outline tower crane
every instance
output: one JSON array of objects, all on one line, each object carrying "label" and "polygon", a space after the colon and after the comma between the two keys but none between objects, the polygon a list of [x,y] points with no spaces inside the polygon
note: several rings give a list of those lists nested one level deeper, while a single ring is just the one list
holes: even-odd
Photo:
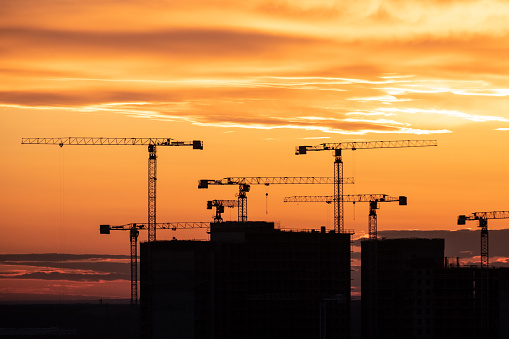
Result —
[{"label": "tower crane", "polygon": [[[369,265],[370,269],[369,274],[370,283],[368,285],[370,298],[367,298],[367,305],[370,310],[377,310],[377,215],[376,211],[380,206],[380,202],[397,202],[401,205],[407,205],[407,197],[405,196],[394,197],[383,194],[360,194],[358,195],[343,195],[340,199],[344,202],[350,202],[354,203],[359,202],[368,202],[370,207],[369,214],[369,234],[370,246],[367,253],[370,262]],[[334,196],[294,196],[292,197],[285,197],[283,202],[323,202],[330,203],[336,201]],[[369,321],[369,327],[375,334],[378,326],[377,320],[372,318]]]},{"label": "tower crane", "polygon": [[[359,194],[357,195],[342,195],[342,202],[350,202],[354,203],[359,202],[368,202],[370,207],[369,214],[369,240],[377,240],[377,215],[376,210],[380,208],[380,202],[397,202],[401,205],[407,205],[407,197],[405,196],[394,197],[383,194]],[[290,197],[285,197],[283,202],[322,202],[331,203],[335,201],[333,196],[292,196]]]},{"label": "tower crane", "polygon": [[[211,180],[207,179],[199,181],[198,188],[201,189],[207,189],[209,185],[239,185],[239,193],[237,194],[238,200],[238,222],[247,222],[247,197],[246,193],[250,191],[250,185],[265,185],[267,186],[273,184],[330,184],[334,183],[333,178],[329,177],[228,177],[218,180]],[[344,183],[353,184],[354,182],[353,178],[346,178]]]},{"label": "tower crane", "polygon": [[224,213],[224,208],[226,207],[231,208],[238,207],[238,200],[213,200],[211,201],[207,201],[207,209],[210,209],[215,208],[215,211],[214,222],[221,222],[223,221],[222,217],[222,213]]},{"label": "tower crane", "polygon": [[62,147],[65,145],[125,145],[148,146],[149,157],[148,162],[148,242],[156,241],[156,203],[157,155],[156,151],[158,146],[192,146],[193,149],[203,149],[203,142],[199,140],[187,141],[179,141],[169,138],[114,138],[92,137],[66,137],[62,138],[22,138],[22,144],[45,144],[58,145]]},{"label": "tower crane", "polygon": [[505,219],[509,218],[509,211],[494,211],[490,212],[475,212],[469,215],[459,215],[457,223],[459,225],[465,225],[467,220],[478,220],[478,225],[481,229],[481,308],[481,338],[486,339],[490,338],[490,328],[489,324],[490,320],[489,311],[489,255],[488,232],[488,219]]},{"label": "tower crane", "polygon": [[397,141],[382,141],[360,142],[328,143],[324,143],[314,146],[298,146],[297,145],[295,155],[305,154],[309,151],[315,151],[332,150],[334,158],[334,227],[337,232],[344,232],[344,219],[343,188],[344,183],[341,179],[343,178],[343,171],[342,150],[372,149],[383,148],[399,148],[416,147],[437,146],[437,140],[399,140]]},{"label": "tower crane", "polygon": [[[131,276],[131,304],[138,304],[138,275],[137,271],[138,265],[138,240],[139,230],[148,229],[148,223],[130,223],[123,225],[100,225],[100,234],[110,234],[111,231],[129,231],[130,235],[130,254]],[[170,222],[166,223],[155,223],[155,229],[169,229],[174,230],[181,229],[208,228],[211,224],[207,222]]]},{"label": "tower crane", "polygon": [[481,228],[481,268],[489,268],[489,257],[488,234],[488,219],[505,219],[509,218],[509,211],[493,211],[491,212],[475,212],[469,215],[460,215],[458,218],[458,225],[465,225],[467,220],[476,220],[479,222],[477,226]]},{"label": "tower crane", "polygon": [[[369,227],[368,225],[370,245],[368,251],[369,265],[370,269],[369,274],[370,283],[368,285],[370,298],[367,299],[367,305],[370,310],[377,310],[377,225],[377,215],[376,211],[380,206],[380,202],[397,202],[401,205],[407,205],[407,197],[405,196],[394,197],[383,194],[361,194],[357,195],[341,195],[341,202],[350,202],[354,203],[359,202],[368,202],[370,207],[369,214]],[[324,202],[329,203],[337,201],[335,196],[294,196],[292,197],[285,197],[283,202]],[[371,318],[369,321],[369,328],[377,334],[377,330],[378,324],[376,319]]]}]

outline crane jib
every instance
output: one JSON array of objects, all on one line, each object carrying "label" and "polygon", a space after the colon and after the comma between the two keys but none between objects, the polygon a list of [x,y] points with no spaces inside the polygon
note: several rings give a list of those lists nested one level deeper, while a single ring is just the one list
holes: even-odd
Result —
[{"label": "crane jib", "polygon": [[396,148],[419,147],[438,146],[437,140],[397,140],[395,141],[379,141],[357,142],[329,143],[323,143],[318,145],[312,146],[297,146],[295,152],[297,155],[302,154],[306,154],[307,151],[337,150],[344,150],[351,149],[349,150],[365,149],[388,148]]},{"label": "crane jib", "polygon": [[114,138],[92,137],[64,137],[62,138],[22,138],[22,144],[42,144],[57,145],[61,146],[66,145],[135,145],[174,146],[191,146],[195,149],[203,149],[203,142],[199,140],[187,141],[177,141],[171,138]]}]

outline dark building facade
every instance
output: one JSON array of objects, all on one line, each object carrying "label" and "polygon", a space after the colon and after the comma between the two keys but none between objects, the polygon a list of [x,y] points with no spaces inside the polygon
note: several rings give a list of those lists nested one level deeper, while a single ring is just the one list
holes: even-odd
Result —
[{"label": "dark building facade", "polygon": [[[141,244],[141,306],[143,330],[147,337],[154,338],[168,337],[179,338],[306,338],[350,338],[350,261],[351,235],[322,231],[286,231],[275,229],[273,223],[259,222],[223,222],[211,224],[210,241],[164,241]],[[152,264],[152,271],[147,269]]]},{"label": "dark building facade", "polygon": [[468,339],[481,338],[490,339],[507,338],[507,326],[505,321],[501,321],[507,314],[508,273],[506,269],[498,268],[491,268],[484,270],[475,266],[448,265],[444,261],[444,239],[387,239],[374,241],[370,240],[362,242],[362,299],[363,339],[399,338]]},{"label": "dark building facade", "polygon": [[[414,333],[418,333],[417,324],[423,321],[426,325],[426,300],[422,306],[414,293],[414,277],[417,273],[442,268],[444,260],[444,239],[391,239],[389,240],[371,240],[363,241],[361,245],[361,287],[363,334],[363,338],[389,338],[393,339],[400,338],[417,338]],[[413,321],[418,311],[424,312],[417,322]],[[422,297],[426,297],[425,293]]]}]

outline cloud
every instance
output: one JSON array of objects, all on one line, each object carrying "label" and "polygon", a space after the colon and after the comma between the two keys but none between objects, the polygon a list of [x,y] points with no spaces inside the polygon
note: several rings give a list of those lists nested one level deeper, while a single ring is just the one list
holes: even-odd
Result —
[{"label": "cloud", "polygon": [[298,0],[300,1],[250,1],[259,5],[253,8],[263,15],[272,25],[277,26],[275,22],[284,20],[292,22],[298,22],[307,27],[311,32],[341,36],[347,39],[363,39],[376,37],[378,39],[407,39],[422,35],[435,35],[443,37],[455,35],[481,32],[488,35],[504,34],[507,23],[508,4],[504,1],[490,1],[488,5],[485,1],[480,0],[468,1],[425,1],[411,2],[398,0],[378,1],[363,0],[352,2],[322,0],[321,1]]},{"label": "cloud", "polygon": [[29,261],[19,262],[4,262],[4,264],[11,264],[27,266],[38,267],[49,267],[57,269],[57,268],[93,271],[96,272],[121,272],[125,273],[129,271],[129,267],[127,267],[126,262],[108,261],[85,261],[81,259],[81,260],[70,262],[48,261],[39,261],[35,262]]},{"label": "cloud", "polygon": [[[397,0],[348,2],[299,0],[273,2],[258,0],[239,3],[228,0],[177,2],[161,1],[155,2],[127,1],[123,4],[95,1],[86,2],[49,0],[43,4],[32,0],[13,2],[0,1],[5,13],[0,15],[1,75],[4,80],[0,85],[0,106],[12,109],[51,110],[113,114],[226,128],[277,129],[307,130],[328,133],[363,135],[373,133],[400,134],[433,134],[453,132],[460,124],[485,122],[506,122],[506,115],[493,109],[495,101],[509,96],[509,78],[503,75],[509,64],[504,56],[509,49],[506,37],[508,24],[491,19],[505,16],[507,3],[495,1],[488,6],[478,1],[440,3],[436,1],[420,2],[411,5]],[[106,21],[106,12],[119,14]],[[431,114],[440,119],[428,119]]]},{"label": "cloud", "polygon": [[189,60],[197,60],[202,61],[206,58],[208,63],[217,60],[240,58],[251,60],[265,56],[285,54],[297,47],[306,47],[310,48],[323,39],[288,35],[283,35],[252,30],[188,29],[175,29],[162,31],[140,32],[90,32],[86,31],[3,28],[0,40],[3,45],[12,47],[3,51],[4,57],[15,57],[23,60],[32,58],[28,53],[37,53],[38,59],[42,61],[67,59],[71,58],[75,60],[92,60],[100,58],[113,59],[122,54],[124,59],[145,57],[154,59],[177,60],[184,57]]},{"label": "cloud", "polygon": [[[251,77],[242,81],[229,80],[169,81],[129,81],[128,90],[122,89],[124,81],[113,81],[112,86],[104,90],[92,90],[82,87],[80,78],[75,85],[71,80],[68,87],[79,86],[74,90],[68,88],[57,92],[25,90],[0,91],[0,106],[33,109],[60,109],[81,112],[95,112],[125,114],[138,117],[174,121],[185,121],[198,125],[231,128],[280,129],[314,130],[329,133],[352,134],[362,135],[372,133],[420,134],[449,133],[447,129],[420,126],[408,121],[403,113],[430,113],[422,109],[380,108],[376,106],[379,100],[386,100],[387,96],[376,97],[370,96],[359,99],[359,94],[377,95],[383,91],[372,86],[407,81],[395,78],[385,79],[372,79],[321,77],[278,77]],[[391,96],[387,104],[404,102],[408,100]],[[373,118],[376,114],[391,118]],[[351,102],[345,107],[346,100]]]},{"label": "cloud", "polygon": [[378,101],[382,103],[389,103],[407,101],[411,101],[411,99],[399,99],[394,96],[390,95],[386,95],[384,96],[372,97],[354,98],[350,98],[349,100],[365,102],[374,101]]},{"label": "cloud", "polygon": [[49,280],[86,281],[99,281],[130,280],[130,261],[129,256],[119,255],[82,255],[46,253],[48,254],[4,254],[0,255],[0,266],[4,267],[0,274],[0,278],[7,279],[26,279]]},{"label": "cloud", "polygon": [[[381,119],[357,119],[347,118],[347,112],[341,119],[341,113],[339,118],[327,117],[322,117],[314,120],[298,116],[287,116],[261,115],[256,112],[251,112],[247,109],[243,111],[243,115],[235,115],[245,107],[239,103],[237,111],[229,107],[229,110],[219,109],[220,113],[210,113],[211,108],[205,109],[200,105],[191,104],[182,106],[177,103],[156,104],[144,103],[125,103],[123,104],[114,104],[90,105],[78,107],[61,107],[62,109],[80,112],[100,112],[119,113],[141,118],[147,118],[171,121],[185,121],[196,125],[226,128],[243,128],[269,130],[274,129],[290,129],[316,131],[327,133],[362,135],[372,133],[417,134],[449,133],[451,131],[444,129],[426,129],[414,128],[407,124],[393,120]],[[14,107],[32,109],[42,109],[55,110],[55,106],[40,107],[28,106],[14,106],[4,105],[8,107]],[[216,104],[213,110],[217,110],[221,105]]]},{"label": "cloud", "polygon": [[429,109],[407,108],[379,108],[380,111],[385,112],[397,112],[413,114],[419,113],[422,114],[432,114],[468,120],[476,122],[486,122],[490,121],[505,122],[509,122],[508,118],[494,116],[484,115],[477,115],[456,111]]},{"label": "cloud", "polygon": [[32,272],[34,273],[29,273],[14,275],[9,274],[8,276],[0,275],[0,278],[19,279],[53,280],[81,281],[105,281],[126,280],[130,280],[130,274],[120,274],[116,273],[102,274],[91,273],[87,272],[77,273],[46,272]]},{"label": "cloud", "polygon": [[[153,29],[170,26],[195,27],[255,26],[270,29],[302,30],[306,28],[312,31],[327,30],[341,34],[348,32],[352,35],[383,35],[392,32],[402,36],[425,32],[442,32],[447,35],[462,32],[481,31],[494,34],[503,30],[504,21],[507,17],[508,2],[501,0],[492,0],[487,3],[481,0],[463,1],[424,1],[412,2],[397,0],[376,1],[366,0],[350,2],[327,0],[314,1],[308,0],[281,0],[277,1],[255,0],[241,2],[229,0],[151,1],[129,0],[121,2],[85,1],[69,0],[63,3],[57,0],[47,0],[43,3],[35,0],[20,0],[16,1],[2,0],[0,4],[3,9],[0,22],[7,26],[11,26],[15,24],[39,28],[48,26],[56,28],[66,27],[73,24],[80,29],[99,30]],[[359,29],[345,30],[349,25]]]},{"label": "cloud", "polygon": [[125,255],[113,255],[103,254],[99,255],[93,254],[75,254],[53,253],[41,253],[39,254],[0,254],[0,262],[15,261],[60,261],[83,260],[99,260],[122,259],[127,259],[131,257]]}]

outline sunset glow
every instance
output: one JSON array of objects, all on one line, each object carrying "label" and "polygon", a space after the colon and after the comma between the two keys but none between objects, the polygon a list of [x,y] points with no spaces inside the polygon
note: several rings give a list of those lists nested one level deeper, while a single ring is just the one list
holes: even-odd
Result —
[{"label": "sunset glow", "polygon": [[[355,177],[355,185],[345,185],[345,194],[371,193],[408,196],[408,206],[383,206],[379,212],[379,229],[457,230],[456,216],[477,211],[509,210],[506,194],[509,188],[507,147],[509,139],[509,2],[501,0],[443,1],[330,1],[200,0],[182,1],[112,1],[0,0],[0,149],[2,154],[0,212],[2,228],[1,253],[84,253],[129,254],[129,235],[124,234],[99,235],[99,224],[116,225],[147,221],[147,149],[143,147],[21,145],[21,137],[161,137],[184,141],[204,140],[203,152],[180,147],[159,147],[158,154],[157,220],[162,222],[181,221],[212,221],[213,211],[205,209],[207,199],[234,199],[238,187],[214,187],[198,191],[198,180],[237,176],[333,176],[333,158],[330,151],[296,156],[294,146],[336,142],[420,139],[438,139],[438,147],[417,149],[344,151],[344,177]],[[283,197],[298,195],[331,195],[334,189],[326,185],[254,185],[249,194],[248,219],[276,221],[289,228],[332,228],[333,213],[330,204],[283,204]],[[367,231],[368,206],[345,206],[345,226],[359,235]],[[205,230],[158,233],[160,239],[208,238]],[[504,220],[490,223],[492,229],[509,228]],[[236,219],[236,211],[226,211],[225,218]],[[18,275],[14,269],[0,275]]]}]

